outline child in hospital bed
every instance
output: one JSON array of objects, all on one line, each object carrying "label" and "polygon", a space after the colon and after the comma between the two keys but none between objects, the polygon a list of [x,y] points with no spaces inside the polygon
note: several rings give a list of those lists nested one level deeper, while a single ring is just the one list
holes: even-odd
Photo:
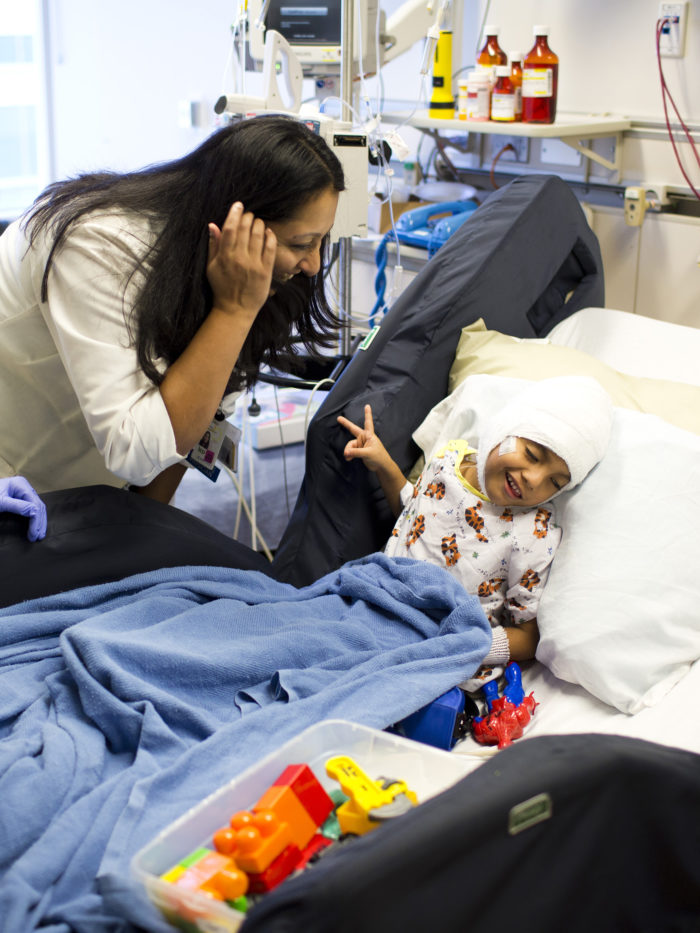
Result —
[{"label": "child in hospital bed", "polygon": [[[482,433],[477,451],[464,438],[451,441],[431,458],[414,485],[408,482],[374,431],[371,407],[367,404],[363,428],[340,416],[337,421],[353,435],[343,451],[346,460],[359,459],[376,474],[397,521],[384,550],[387,555],[422,559],[448,568],[470,593],[477,594],[494,631],[491,650],[482,664],[493,671],[482,679],[495,677],[501,665],[534,657],[538,639],[537,608],[561,534],[548,500],[578,485],[605,454],[613,416],[610,398],[598,383],[586,377],[559,377],[532,383],[500,410]],[[464,686],[473,690],[481,683],[478,675]]]}]

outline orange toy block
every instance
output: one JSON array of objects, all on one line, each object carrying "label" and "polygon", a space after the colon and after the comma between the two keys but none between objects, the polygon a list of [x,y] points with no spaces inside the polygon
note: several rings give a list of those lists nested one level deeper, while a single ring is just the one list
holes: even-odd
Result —
[{"label": "orange toy block", "polygon": [[320,827],[332,811],[334,807],[333,802],[309,766],[304,764],[292,764],[287,767],[277,779],[272,786],[289,786],[307,811],[317,827]]},{"label": "orange toy block", "polygon": [[318,827],[301,802],[292,787],[273,785],[261,796],[254,808],[256,812],[263,809],[272,811],[283,821],[289,824],[294,842],[299,849],[303,849],[316,832]]},{"label": "orange toy block", "polygon": [[272,811],[260,809],[252,814],[252,821],[248,811],[242,811],[231,817],[231,825],[236,831],[235,861],[238,867],[247,873],[262,873],[285,848],[293,842],[291,826]]}]

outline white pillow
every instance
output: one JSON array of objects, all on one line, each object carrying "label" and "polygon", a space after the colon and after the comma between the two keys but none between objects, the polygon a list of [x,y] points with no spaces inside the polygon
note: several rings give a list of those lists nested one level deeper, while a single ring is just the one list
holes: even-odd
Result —
[{"label": "white pillow", "polygon": [[[580,487],[553,500],[563,535],[539,608],[538,620],[541,636],[537,657],[559,677],[581,685],[601,700],[628,714],[659,702],[700,655],[700,438],[655,416],[616,407],[608,453]],[[426,454],[451,437],[464,436],[477,445],[481,424],[527,381],[494,376],[470,376],[448,397],[436,406],[414,436]]]},{"label": "white pillow", "polygon": [[429,413],[413,434],[414,439],[423,452],[427,461],[434,453],[452,439],[466,438],[476,447],[481,433],[482,425],[510,399],[515,391],[527,385],[529,380],[516,378],[477,374],[468,376],[454,391],[439,402]]}]

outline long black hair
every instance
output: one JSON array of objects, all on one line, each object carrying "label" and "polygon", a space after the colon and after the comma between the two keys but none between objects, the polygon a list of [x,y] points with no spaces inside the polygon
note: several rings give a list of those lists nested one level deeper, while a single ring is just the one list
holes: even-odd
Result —
[{"label": "long black hair", "polygon": [[[206,275],[209,222],[222,226],[232,203],[237,200],[265,222],[289,219],[313,197],[326,190],[344,191],[344,177],[341,163],[323,139],[293,117],[266,115],[236,122],[215,132],[191,153],[179,159],[126,174],[107,172],[86,174],[50,185],[38,198],[26,217],[31,244],[44,228],[53,240],[42,281],[42,300],[47,301],[49,272],[55,256],[71,226],[88,212],[116,209],[149,217],[161,232],[141,263],[146,279],[126,322],[142,370],[157,385],[163,380],[157,361],[171,365],[186,348],[211,309],[213,297]],[[340,323],[325,298],[322,274],[328,251],[327,237],[322,248],[322,270],[312,278],[299,274],[276,290],[261,309],[247,338],[229,383],[229,390],[252,384],[264,358],[273,366],[281,357],[332,345]]]}]

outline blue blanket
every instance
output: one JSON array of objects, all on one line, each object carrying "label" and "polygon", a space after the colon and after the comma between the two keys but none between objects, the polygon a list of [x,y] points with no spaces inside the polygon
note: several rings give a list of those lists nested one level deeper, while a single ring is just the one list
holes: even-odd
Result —
[{"label": "blue blanket", "polygon": [[444,569],[409,560],[392,560],[378,554],[348,565],[301,590],[254,572],[202,567],[166,569],[13,606],[0,614],[0,913],[3,933],[90,931],[170,930],[128,878],[130,858],[167,824],[246,767],[315,722],[337,717],[383,728],[407,716],[473,673],[491,646],[491,631],[478,603]]}]

